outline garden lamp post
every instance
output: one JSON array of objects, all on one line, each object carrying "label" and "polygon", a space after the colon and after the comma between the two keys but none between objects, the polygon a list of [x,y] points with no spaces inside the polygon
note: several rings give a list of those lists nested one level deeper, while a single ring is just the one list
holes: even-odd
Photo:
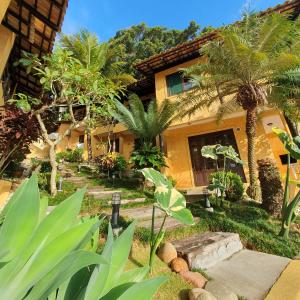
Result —
[{"label": "garden lamp post", "polygon": [[62,184],[63,180],[62,175],[59,179],[58,186],[58,192],[62,192]]},{"label": "garden lamp post", "polygon": [[118,226],[119,217],[119,213],[121,201],[121,194],[119,193],[113,193],[112,196],[112,216],[111,220],[112,228],[117,228]]},{"label": "garden lamp post", "polygon": [[206,208],[210,208],[211,206],[209,199],[209,192],[207,188],[204,188],[203,191],[204,196],[205,200],[205,206]]}]

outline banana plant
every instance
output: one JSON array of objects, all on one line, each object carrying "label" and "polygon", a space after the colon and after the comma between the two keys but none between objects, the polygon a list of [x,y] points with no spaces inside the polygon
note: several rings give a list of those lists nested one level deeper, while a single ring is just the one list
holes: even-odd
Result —
[{"label": "banana plant", "polygon": [[149,270],[149,266],[123,272],[131,247],[135,223],[131,224],[118,238],[114,239],[110,225],[107,240],[101,255],[97,253],[99,228],[101,221],[97,217],[83,218],[78,217],[85,190],[80,190],[58,205],[51,213],[47,213],[48,204],[46,198],[40,198],[37,179],[34,174],[30,179],[25,181],[17,190],[1,213],[0,242],[0,289],[1,299],[17,300],[21,299],[32,300],[46,299],[57,300],[61,299],[68,300],[74,299],[95,300],[117,299],[122,300],[137,299],[151,299],[159,286],[165,281],[165,277],[143,280]]},{"label": "banana plant", "polygon": [[201,150],[201,154],[203,157],[212,159],[216,161],[221,157],[223,157],[223,172],[218,174],[220,175],[219,176],[212,179],[212,182],[208,185],[208,189],[212,191],[217,190],[219,190],[221,194],[220,199],[220,205],[222,206],[226,189],[227,189],[228,184],[227,177],[226,164],[227,160],[231,160],[237,164],[243,164],[243,162],[239,157],[235,150],[232,146],[225,146],[218,144],[215,145],[211,145],[203,146]]},{"label": "banana plant", "polygon": [[291,157],[296,160],[300,160],[300,136],[292,138],[287,132],[278,128],[272,128],[273,131],[278,137],[283,144],[287,152],[287,168],[285,182],[284,196],[283,200],[281,218],[282,218],[281,225],[281,229],[278,235],[288,239],[291,224],[292,224],[296,217],[295,211],[300,202],[300,190],[296,195],[290,202],[290,184],[296,184],[299,189],[300,187],[300,182],[295,181],[290,179]]},{"label": "banana plant", "polygon": [[[177,220],[186,225],[194,225],[195,223],[192,215],[190,211],[186,207],[186,202],[185,198],[179,191],[175,189],[171,181],[167,179],[164,175],[157,171],[152,168],[146,168],[141,171],[145,178],[145,179],[154,184],[155,188],[154,197],[156,201],[153,206],[152,215],[151,237],[150,246],[150,252],[149,263],[150,269],[152,269],[153,261],[156,251],[163,239],[165,234],[164,226],[167,216],[171,217]],[[156,208],[161,210],[164,212],[164,216],[163,221],[157,234],[155,232],[155,212]]]}]

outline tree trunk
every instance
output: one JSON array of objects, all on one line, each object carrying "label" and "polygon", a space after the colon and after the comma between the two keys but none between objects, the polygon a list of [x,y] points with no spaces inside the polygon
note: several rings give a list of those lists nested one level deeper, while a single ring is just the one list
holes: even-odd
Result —
[{"label": "tree trunk", "polygon": [[92,141],[90,125],[91,119],[90,111],[90,107],[88,104],[86,107],[86,113],[87,123],[86,128],[87,142],[88,158],[88,162],[91,162],[93,156],[92,151]]},{"label": "tree trunk", "polygon": [[257,116],[257,107],[252,107],[247,110],[246,119],[246,132],[248,143],[248,158],[249,178],[249,182],[250,184],[248,190],[248,195],[255,200],[258,200],[258,197],[256,181],[256,154],[255,156],[256,150],[256,138]]},{"label": "tree trunk", "polygon": [[51,195],[54,196],[57,194],[56,175],[57,177],[57,165],[56,158],[55,145],[50,145],[49,155],[50,159],[50,163],[52,168],[51,172],[50,185]]}]

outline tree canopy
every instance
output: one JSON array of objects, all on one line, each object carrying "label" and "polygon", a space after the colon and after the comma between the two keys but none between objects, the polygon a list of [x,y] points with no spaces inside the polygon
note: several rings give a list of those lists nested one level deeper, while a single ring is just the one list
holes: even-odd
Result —
[{"label": "tree canopy", "polygon": [[161,26],[150,27],[143,23],[132,26],[129,28],[118,31],[114,37],[109,41],[110,45],[113,49],[119,49],[120,60],[126,62],[124,66],[124,72],[133,75],[137,78],[142,75],[137,73],[133,67],[135,63],[166,50],[177,45],[195,38],[200,34],[200,26],[195,21],[191,21],[189,25],[186,29],[182,30],[171,29]]}]

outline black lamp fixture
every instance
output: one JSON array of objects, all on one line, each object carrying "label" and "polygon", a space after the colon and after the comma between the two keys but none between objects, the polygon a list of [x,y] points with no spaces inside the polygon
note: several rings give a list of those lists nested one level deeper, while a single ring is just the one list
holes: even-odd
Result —
[{"label": "black lamp fixture", "polygon": [[205,199],[205,208],[210,208],[211,206],[209,199],[209,193],[208,188],[204,188],[203,190],[203,194]]},{"label": "black lamp fixture", "polygon": [[112,202],[111,200],[112,206],[112,214],[111,223],[113,228],[117,228],[118,227],[119,217],[119,213],[121,201],[121,194],[119,193],[113,193],[112,196]]}]

